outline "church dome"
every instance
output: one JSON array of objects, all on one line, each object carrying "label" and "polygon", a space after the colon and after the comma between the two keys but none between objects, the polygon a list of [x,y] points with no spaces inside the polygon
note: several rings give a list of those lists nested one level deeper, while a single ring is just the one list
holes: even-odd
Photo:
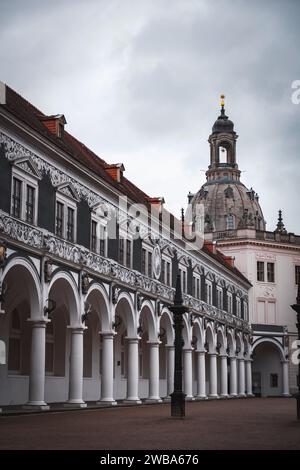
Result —
[{"label": "church dome", "polygon": [[258,196],[252,188],[250,190],[243,184],[239,181],[228,181],[222,177],[222,180],[213,182],[213,181],[205,183],[192,199],[192,206],[193,214],[199,214],[197,204],[202,204],[204,209],[204,230],[206,233],[211,232],[245,228],[251,228],[261,230],[265,230],[265,223]]},{"label": "church dome", "polygon": [[[211,232],[245,228],[251,228],[259,230],[265,230],[265,222],[259,202],[258,194],[251,188],[250,191],[240,180],[240,172],[236,158],[236,143],[238,136],[234,130],[234,123],[225,115],[224,100],[225,96],[221,94],[221,111],[220,115],[213,125],[212,133],[209,137],[210,149],[210,163],[206,173],[207,181],[195,195],[191,195],[192,211],[195,223],[207,233]],[[204,208],[204,220],[199,216],[202,212],[198,204],[202,204]]]}]

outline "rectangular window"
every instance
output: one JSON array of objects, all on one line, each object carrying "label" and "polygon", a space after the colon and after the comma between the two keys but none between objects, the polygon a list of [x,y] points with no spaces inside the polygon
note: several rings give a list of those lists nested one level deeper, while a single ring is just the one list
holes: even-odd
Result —
[{"label": "rectangular window", "polygon": [[211,305],[212,305],[212,285],[210,283],[206,282],[206,302]]},{"label": "rectangular window", "polygon": [[300,266],[295,266],[295,281],[296,285],[299,285],[300,279]]},{"label": "rectangular window", "polygon": [[74,210],[68,207],[67,210],[67,237],[66,237],[69,242],[73,242],[74,240]]},{"label": "rectangular window", "polygon": [[106,254],[106,236],[107,232],[106,230],[106,226],[100,225],[100,254],[101,256],[105,256]]},{"label": "rectangular window", "polygon": [[152,277],[152,253],[150,252],[148,252],[148,276],[151,277]]},{"label": "rectangular window", "polygon": [[273,388],[278,388],[278,374],[274,373],[273,373],[271,374],[270,375],[270,387]]},{"label": "rectangular window", "polygon": [[192,284],[192,296],[195,297],[197,296],[196,289],[196,279],[193,275]]},{"label": "rectangular window", "polygon": [[273,283],[275,282],[275,274],[274,263],[270,262],[268,262],[267,265],[267,281]]},{"label": "rectangular window", "polygon": [[171,265],[168,261],[167,263],[167,282],[166,280],[167,285],[170,285],[171,281]]},{"label": "rectangular window", "polygon": [[96,252],[97,252],[97,222],[93,220],[92,219],[91,226],[91,251]]},{"label": "rectangular window", "polygon": [[62,203],[61,202],[57,202],[56,205],[56,227],[55,232],[57,236],[62,237],[63,237],[63,233],[64,217],[64,207]]},{"label": "rectangular window", "polygon": [[21,350],[20,338],[9,337],[9,344],[8,365],[8,370],[11,371],[16,372],[20,372],[21,364],[20,358]]},{"label": "rectangular window", "polygon": [[128,240],[127,238],[126,243],[126,266],[130,268],[131,268],[131,240]]},{"label": "rectangular window", "polygon": [[161,279],[164,284],[166,281],[166,261],[164,260],[162,260],[161,267]]},{"label": "rectangular window", "polygon": [[227,294],[228,306],[228,313],[232,314],[233,312],[233,301],[232,294],[230,293]]},{"label": "rectangular window", "polygon": [[258,261],[257,262],[257,281],[264,282],[265,279],[264,274],[264,262]]},{"label": "rectangular window", "polygon": [[119,240],[119,262],[122,264],[124,264],[124,240],[125,239],[121,238]]},{"label": "rectangular window", "polygon": [[141,265],[142,270],[142,274],[146,275],[146,251],[143,247],[142,249],[142,267]]},{"label": "rectangular window", "polygon": [[26,222],[33,224],[34,222],[34,202],[35,204],[34,197],[35,190],[32,186],[28,185],[27,184],[26,199]]},{"label": "rectangular window", "polygon": [[217,304],[218,308],[222,310],[223,308],[223,293],[222,289],[217,289]]},{"label": "rectangular window", "polygon": [[13,188],[12,207],[12,215],[15,217],[20,218],[21,216],[21,199],[22,183],[19,179],[15,178],[13,178]]}]

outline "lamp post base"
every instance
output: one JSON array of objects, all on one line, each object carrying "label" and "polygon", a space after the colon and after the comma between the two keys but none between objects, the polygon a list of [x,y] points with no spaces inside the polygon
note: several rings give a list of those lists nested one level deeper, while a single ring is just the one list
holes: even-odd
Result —
[{"label": "lamp post base", "polygon": [[174,391],[171,395],[171,416],[174,417],[181,418],[185,417],[185,397],[186,395],[182,392],[178,392]]}]

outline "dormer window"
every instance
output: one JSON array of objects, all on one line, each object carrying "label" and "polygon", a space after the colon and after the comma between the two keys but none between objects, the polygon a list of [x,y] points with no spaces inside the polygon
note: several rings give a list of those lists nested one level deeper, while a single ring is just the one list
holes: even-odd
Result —
[{"label": "dormer window", "polygon": [[64,115],[62,114],[57,114],[59,115],[43,116],[39,116],[40,119],[50,132],[58,137],[62,138],[64,134],[64,127],[67,122]]},{"label": "dormer window", "polygon": [[234,230],[235,228],[235,218],[233,214],[228,214],[227,217],[227,230]]}]

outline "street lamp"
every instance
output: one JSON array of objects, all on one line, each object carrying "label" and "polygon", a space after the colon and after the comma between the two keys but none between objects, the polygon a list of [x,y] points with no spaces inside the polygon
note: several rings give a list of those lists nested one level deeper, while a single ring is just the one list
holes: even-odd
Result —
[{"label": "street lamp", "polygon": [[181,288],[181,282],[180,275],[177,275],[175,296],[174,299],[174,305],[170,309],[173,313],[174,322],[175,338],[174,344],[175,348],[175,357],[174,380],[174,390],[171,394],[171,417],[185,417],[185,395],[182,389],[182,357],[183,339],[182,335],[183,323],[183,314],[189,310],[183,306],[183,302]]},{"label": "street lamp", "polygon": [[[298,348],[300,348],[300,279],[298,282],[298,289],[296,301],[296,304],[292,305],[291,304],[291,308],[297,313],[297,321],[296,325],[298,332]],[[298,357],[298,392],[295,396],[297,403],[297,419],[300,420],[300,362]]]}]

